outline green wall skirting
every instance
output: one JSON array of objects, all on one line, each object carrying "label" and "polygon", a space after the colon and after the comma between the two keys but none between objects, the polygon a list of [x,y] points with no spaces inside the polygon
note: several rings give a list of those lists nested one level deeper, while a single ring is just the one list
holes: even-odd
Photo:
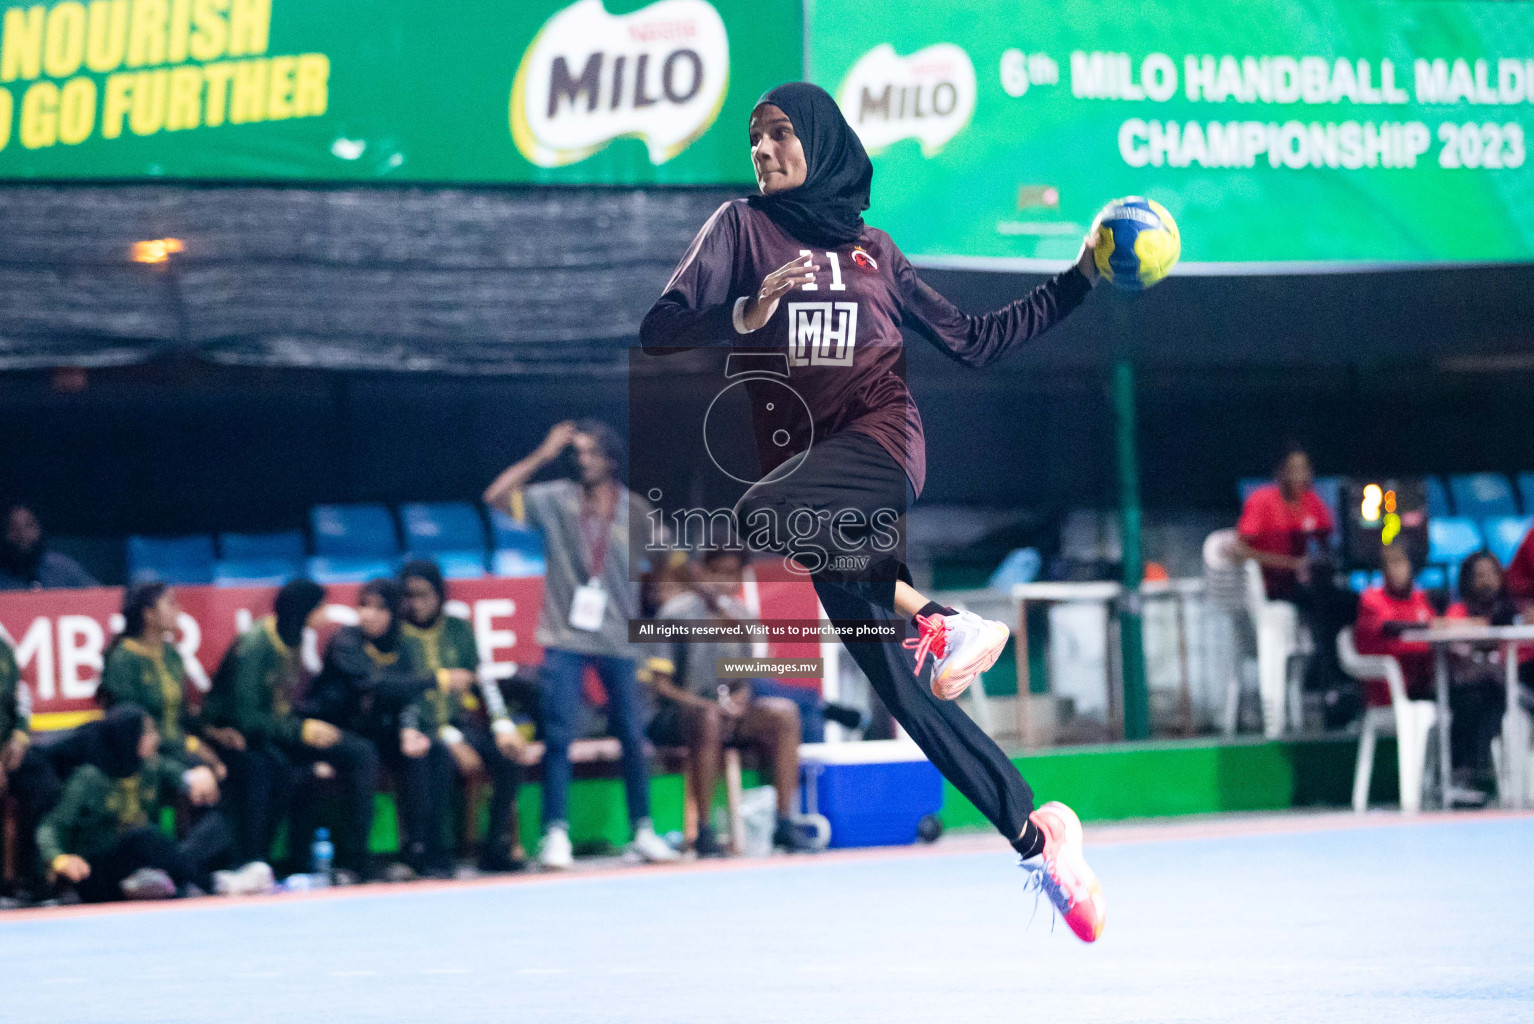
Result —
[{"label": "green wall skirting", "polygon": [[[1301,806],[1346,806],[1349,802],[1358,740],[1348,736],[1286,741],[1200,739],[1063,748],[1013,757],[1040,802],[1058,798],[1073,807],[1084,821],[1244,811],[1278,810]],[[571,835],[577,847],[622,847],[630,838],[624,787],[620,779],[586,779],[573,783],[569,802]],[[662,774],[651,777],[651,809],[655,827],[662,834],[683,828],[684,785],[682,775]],[[1377,746],[1370,801],[1390,804],[1398,799],[1394,740],[1383,737]],[[524,785],[518,799],[519,831],[525,849],[535,851],[541,832],[541,785]],[[988,825],[977,809],[946,782],[942,821],[948,829]],[[397,850],[397,822],[392,795],[380,794],[371,845],[377,853]],[[748,773],[747,786],[756,784],[755,773]]]},{"label": "green wall skirting", "polygon": [[[1272,810],[1318,805],[1346,806],[1350,801],[1357,746],[1356,737],[1287,741],[1239,740],[1200,740],[1122,744],[1058,749],[1012,758],[1032,787],[1039,803],[1056,798],[1070,805],[1084,821],[1241,811]],[[1377,746],[1370,800],[1390,803],[1397,799],[1395,741],[1383,738]],[[946,827],[982,826],[988,824],[975,807],[947,783],[942,818]]]}]

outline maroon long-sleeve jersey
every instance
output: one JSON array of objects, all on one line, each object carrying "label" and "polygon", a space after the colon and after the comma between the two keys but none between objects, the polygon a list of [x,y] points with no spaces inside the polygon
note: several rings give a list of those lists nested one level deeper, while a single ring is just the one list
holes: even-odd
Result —
[{"label": "maroon long-sleeve jersey", "polygon": [[[923,423],[902,377],[903,326],[909,326],[955,360],[974,367],[984,366],[1052,326],[1082,302],[1092,285],[1075,266],[998,311],[981,315],[966,315],[919,279],[912,265],[884,231],[865,226],[856,243],[829,250],[813,248],[792,237],[744,199],[724,203],[702,228],[641,326],[641,344],[648,351],[716,346],[788,355],[790,385],[808,407],[816,439],[851,430],[872,436],[904,467],[917,494],[926,479]],[[755,294],[768,273],[807,253],[819,267],[813,282],[784,294],[768,323],[753,333],[740,332],[736,301]],[[758,441],[766,467],[771,468],[773,445],[758,423]]]}]

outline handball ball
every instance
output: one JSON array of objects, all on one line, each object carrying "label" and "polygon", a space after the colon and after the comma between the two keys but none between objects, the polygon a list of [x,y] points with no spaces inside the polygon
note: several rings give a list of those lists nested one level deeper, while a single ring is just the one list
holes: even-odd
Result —
[{"label": "handball ball", "polygon": [[1103,278],[1121,289],[1136,291],[1151,287],[1163,279],[1178,261],[1180,254],[1180,235],[1176,224],[1169,212],[1160,203],[1140,197],[1127,197],[1110,202],[1099,215],[1095,224],[1100,230],[1094,256],[1096,265]]}]

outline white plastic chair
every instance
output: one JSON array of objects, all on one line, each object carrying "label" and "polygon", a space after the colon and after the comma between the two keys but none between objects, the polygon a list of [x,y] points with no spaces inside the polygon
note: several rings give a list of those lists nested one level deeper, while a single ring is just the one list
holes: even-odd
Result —
[{"label": "white plastic chair", "polygon": [[[1259,696],[1262,708],[1264,734],[1271,739],[1283,734],[1286,710],[1297,720],[1301,706],[1299,692],[1302,658],[1310,649],[1301,629],[1297,610],[1291,602],[1267,600],[1261,569],[1256,561],[1237,557],[1238,532],[1233,528],[1212,532],[1204,542],[1203,555],[1211,599],[1223,590],[1227,603],[1236,603],[1249,617],[1256,637]],[[1226,734],[1234,733],[1240,678],[1234,674],[1227,685]],[[1298,720],[1287,723],[1298,731]]]},{"label": "white plastic chair", "polygon": [[1437,705],[1431,700],[1412,700],[1407,697],[1404,677],[1398,659],[1384,655],[1361,655],[1355,647],[1352,626],[1339,631],[1337,639],[1338,656],[1343,670],[1358,681],[1385,680],[1391,697],[1390,707],[1368,707],[1364,715],[1353,789],[1353,809],[1359,813],[1366,811],[1377,736],[1394,734],[1397,739],[1399,784],[1402,813],[1414,814],[1421,810],[1429,735],[1437,720]]}]

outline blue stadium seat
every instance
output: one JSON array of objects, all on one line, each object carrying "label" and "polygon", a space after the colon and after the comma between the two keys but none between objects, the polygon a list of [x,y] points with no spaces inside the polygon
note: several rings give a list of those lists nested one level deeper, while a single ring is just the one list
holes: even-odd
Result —
[{"label": "blue stadium seat", "polygon": [[337,558],[364,558],[390,560],[399,554],[399,545],[392,515],[386,506],[373,504],[319,505],[310,510],[315,555]]},{"label": "blue stadium seat", "polygon": [[1448,498],[1448,493],[1441,479],[1435,476],[1428,476],[1424,478],[1427,511],[1430,518],[1446,517],[1453,514]]},{"label": "blue stadium seat", "polygon": [[127,544],[127,558],[130,583],[161,582],[178,585],[210,584],[214,580],[214,542],[212,536],[198,535],[172,538],[155,538],[139,536],[129,536]]},{"label": "blue stadium seat", "polygon": [[1534,515],[1534,473],[1524,472],[1517,475],[1516,482],[1523,510],[1530,515]]},{"label": "blue stadium seat", "polygon": [[219,552],[224,560],[280,559],[298,563],[306,556],[304,533],[296,530],[270,533],[223,533],[219,535],[218,542]]},{"label": "blue stadium seat", "polygon": [[486,553],[482,548],[471,550],[430,552],[423,555],[436,562],[446,579],[473,579],[486,576]]},{"label": "blue stadium seat", "polygon": [[492,534],[494,551],[491,560],[491,570],[496,576],[519,577],[543,575],[546,567],[542,539],[538,531],[527,525],[519,522],[500,510],[489,508],[488,513]]},{"label": "blue stadium seat", "polygon": [[473,505],[461,502],[411,503],[400,506],[400,516],[404,531],[406,549],[416,553],[484,551],[487,545],[484,524]]},{"label": "blue stadium seat", "polygon": [[301,559],[251,557],[247,558],[219,559],[214,566],[214,584],[223,587],[280,586],[295,578],[301,570],[303,563]]},{"label": "blue stadium seat", "polygon": [[1348,577],[1350,589],[1356,593],[1361,593],[1368,588],[1383,585],[1383,573],[1378,570],[1355,570],[1350,572]]},{"label": "blue stadium seat", "polygon": [[1487,520],[1483,525],[1483,532],[1487,547],[1497,558],[1504,567],[1508,566],[1534,520],[1534,516],[1528,517],[1500,517]]},{"label": "blue stadium seat", "polygon": [[541,551],[533,554],[515,549],[498,549],[491,554],[491,571],[494,576],[512,578],[542,576],[546,570],[546,562]]},{"label": "blue stadium seat", "polygon": [[1433,565],[1454,566],[1470,555],[1482,549],[1484,543],[1480,530],[1472,519],[1461,517],[1430,518],[1428,525],[1429,547],[1428,562]]},{"label": "blue stadium seat", "polygon": [[[1383,586],[1384,579],[1383,572],[1378,570],[1355,570],[1349,573],[1348,580],[1349,588],[1354,592],[1360,594],[1366,589]],[[1444,587],[1448,578],[1445,568],[1441,566],[1428,566],[1417,573],[1415,580],[1416,585],[1424,589],[1439,589]]]},{"label": "blue stadium seat", "polygon": [[1448,482],[1456,515],[1479,520],[1501,516],[1516,516],[1518,511],[1511,486],[1504,475],[1492,473],[1450,475]]},{"label": "blue stadium seat", "polygon": [[315,556],[307,559],[307,575],[316,582],[323,584],[359,583],[386,576],[393,576],[396,571],[395,561],[387,558],[375,558],[363,556]]},{"label": "blue stadium seat", "polygon": [[1271,483],[1271,479],[1263,478],[1242,478],[1238,483],[1238,490],[1240,501],[1243,507],[1252,493],[1261,487]]}]

